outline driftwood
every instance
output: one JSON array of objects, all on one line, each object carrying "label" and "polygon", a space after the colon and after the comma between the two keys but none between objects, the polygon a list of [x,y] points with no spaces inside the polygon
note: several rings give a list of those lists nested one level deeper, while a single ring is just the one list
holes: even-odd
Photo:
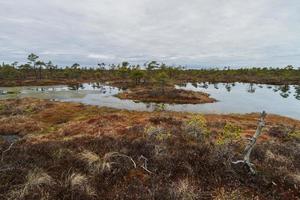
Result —
[{"label": "driftwood", "polygon": [[260,115],[260,120],[259,118],[258,126],[255,133],[252,138],[249,139],[249,142],[244,151],[244,156],[243,160],[239,160],[231,163],[236,164],[242,163],[250,170],[251,174],[255,175],[256,173],[255,168],[254,170],[253,165],[250,161],[250,156],[253,149],[259,136],[262,134],[262,130],[265,126],[265,121],[266,113],[264,110]]}]

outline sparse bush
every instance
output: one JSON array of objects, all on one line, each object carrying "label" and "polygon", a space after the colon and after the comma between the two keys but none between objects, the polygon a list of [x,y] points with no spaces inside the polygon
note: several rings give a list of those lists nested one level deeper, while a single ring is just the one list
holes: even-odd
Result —
[{"label": "sparse bush", "polygon": [[171,131],[169,131],[164,128],[160,126],[149,126],[145,128],[145,130],[146,136],[150,138],[151,139],[155,139],[159,141],[163,141],[172,137],[172,136],[170,132]]},{"label": "sparse bush", "polygon": [[201,115],[194,115],[193,117],[184,123],[183,128],[184,132],[188,134],[188,135],[193,137],[197,139],[198,140],[202,141],[207,137],[209,136],[209,132],[206,123],[206,119]]},{"label": "sparse bush", "polygon": [[217,140],[217,144],[224,144],[235,140],[239,140],[241,137],[241,127],[235,125],[231,123],[226,123],[221,134]]},{"label": "sparse bush", "polygon": [[288,135],[289,138],[293,140],[300,141],[300,131],[298,130],[296,131],[290,132]]}]

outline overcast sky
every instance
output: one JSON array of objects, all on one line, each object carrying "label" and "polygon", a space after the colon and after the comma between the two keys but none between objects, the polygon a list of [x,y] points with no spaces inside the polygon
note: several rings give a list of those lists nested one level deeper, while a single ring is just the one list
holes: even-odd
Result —
[{"label": "overcast sky", "polygon": [[143,63],[148,60],[155,60],[165,62],[169,64],[180,64],[190,66],[284,66],[288,64],[300,67],[300,0],[295,0],[0,0],[0,61],[10,62],[17,61],[24,61],[29,53],[36,53],[45,61],[51,60],[55,63],[61,65],[69,65],[75,62],[90,66],[95,65],[99,62],[116,63],[124,60],[134,63]]}]

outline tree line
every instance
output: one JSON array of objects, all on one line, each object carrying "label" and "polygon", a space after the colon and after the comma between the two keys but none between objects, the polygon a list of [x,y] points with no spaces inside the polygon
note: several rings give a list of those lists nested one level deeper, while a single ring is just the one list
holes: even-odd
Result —
[{"label": "tree line", "polygon": [[27,80],[54,80],[58,79],[83,80],[109,80],[130,81],[136,85],[153,81],[164,84],[168,81],[173,81],[177,82],[182,81],[189,81],[193,82],[198,81],[221,82],[237,82],[235,81],[246,82],[273,83],[279,84],[282,83],[300,83],[300,68],[297,69],[290,65],[282,68],[259,68],[255,67],[249,68],[231,69],[229,66],[222,69],[217,68],[201,69],[186,69],[180,66],[168,66],[163,63],[159,63],[155,61],[148,62],[141,66],[137,64],[133,65],[125,61],[119,64],[113,64],[107,65],[104,63],[100,63],[94,67],[83,67],[76,63],[71,66],[59,67],[51,62],[52,61],[45,62],[40,59],[38,55],[32,53],[28,55],[26,64],[18,64],[18,62],[14,62],[10,64],[2,63],[0,66],[0,80],[18,80],[22,81]]}]

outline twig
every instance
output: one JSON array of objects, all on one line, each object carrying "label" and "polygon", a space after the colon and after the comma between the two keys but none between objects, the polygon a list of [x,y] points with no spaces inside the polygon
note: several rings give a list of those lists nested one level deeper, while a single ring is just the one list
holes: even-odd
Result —
[{"label": "twig", "polygon": [[7,149],[2,152],[1,161],[2,162],[3,162],[4,156],[4,154],[10,150],[15,143],[11,143],[8,149]]},{"label": "twig", "polygon": [[132,158],[133,157],[128,156],[124,154],[121,154],[117,152],[112,152],[111,154],[110,152],[110,157],[118,157],[116,156],[128,158],[133,164],[134,168],[138,167],[137,166],[135,162]]},{"label": "twig", "polygon": [[144,162],[141,166],[144,170],[151,174],[154,173],[150,171],[147,166],[148,166],[148,159],[142,155],[139,157],[139,160],[143,160]]}]

